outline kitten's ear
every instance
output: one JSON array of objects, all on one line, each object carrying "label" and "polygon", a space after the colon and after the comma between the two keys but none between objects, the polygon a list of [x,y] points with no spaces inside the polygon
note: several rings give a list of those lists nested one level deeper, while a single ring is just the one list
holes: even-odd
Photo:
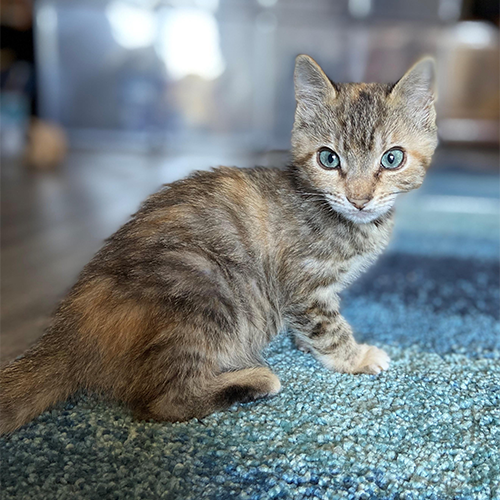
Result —
[{"label": "kitten's ear", "polygon": [[311,57],[303,54],[296,57],[294,76],[295,92],[296,99],[298,103],[303,103],[307,105],[315,105],[332,100],[336,97],[336,92],[332,84],[320,67]]},{"label": "kitten's ear", "polygon": [[403,102],[407,106],[415,113],[421,114],[425,110],[427,116],[433,108],[433,104],[437,98],[436,87],[436,81],[435,62],[433,58],[429,57],[425,57],[412,66],[407,72],[395,85],[391,92],[391,96],[394,102]]}]

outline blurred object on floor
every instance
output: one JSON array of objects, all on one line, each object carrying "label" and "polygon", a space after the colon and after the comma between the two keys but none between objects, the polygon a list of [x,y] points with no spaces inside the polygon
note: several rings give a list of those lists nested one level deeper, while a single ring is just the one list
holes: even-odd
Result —
[{"label": "blurred object on floor", "polygon": [[7,0],[1,4],[1,34],[0,119],[1,123],[0,136],[0,146],[3,159],[24,159],[27,164],[37,169],[50,169],[61,163],[65,158],[67,147],[66,134],[60,125],[49,123],[36,117],[36,90],[34,68],[34,55],[32,21],[33,2],[26,0]]},{"label": "blurred object on floor", "polygon": [[59,125],[46,122],[33,117],[29,127],[25,159],[28,165],[41,170],[45,170],[55,168],[64,161],[67,153],[67,143],[65,131]]}]

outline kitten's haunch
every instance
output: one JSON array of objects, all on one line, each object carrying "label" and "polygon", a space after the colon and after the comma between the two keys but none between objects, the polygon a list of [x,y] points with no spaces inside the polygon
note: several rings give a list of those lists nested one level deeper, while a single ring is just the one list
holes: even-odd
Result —
[{"label": "kitten's haunch", "polygon": [[0,432],[10,433],[55,403],[80,390],[102,392],[128,404],[138,418],[177,421],[203,416],[237,403],[277,394],[281,383],[261,358],[261,351],[282,329],[290,327],[300,348],[309,351],[330,369],[348,373],[377,373],[389,367],[388,355],[376,347],[356,344],[351,328],[339,312],[339,293],[379,256],[389,240],[392,224],[392,205],[397,194],[420,186],[436,145],[432,60],[425,59],[413,67],[397,84],[333,84],[309,56],[297,57],[295,79],[297,106],[292,137],[293,163],[287,170],[260,168],[244,169],[221,167],[210,172],[201,172],[169,185],[147,199],[133,218],[114,234],[81,273],[80,278],[57,309],[50,326],[37,345],[0,372]]}]

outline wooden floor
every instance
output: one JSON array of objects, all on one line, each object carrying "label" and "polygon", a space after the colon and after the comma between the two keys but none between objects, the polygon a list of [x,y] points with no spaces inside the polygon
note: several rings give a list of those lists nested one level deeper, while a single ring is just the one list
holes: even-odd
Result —
[{"label": "wooden floor", "polygon": [[[4,364],[19,355],[41,335],[51,313],[58,301],[75,280],[79,272],[101,245],[103,240],[115,231],[138,207],[140,202],[162,184],[182,177],[192,170],[221,164],[245,166],[260,164],[276,163],[276,159],[268,156],[229,153],[194,156],[162,157],[73,152],[63,166],[55,172],[38,172],[29,170],[16,162],[2,161],[1,236],[1,300],[0,364]],[[437,165],[453,161],[484,170],[498,167],[498,152],[477,153],[441,150],[437,158]]]}]

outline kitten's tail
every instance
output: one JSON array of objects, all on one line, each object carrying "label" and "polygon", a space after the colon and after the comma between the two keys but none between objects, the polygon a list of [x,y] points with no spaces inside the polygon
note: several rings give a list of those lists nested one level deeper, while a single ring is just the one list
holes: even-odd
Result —
[{"label": "kitten's tail", "polygon": [[77,388],[70,371],[71,365],[68,352],[51,332],[47,332],[36,346],[30,350],[0,371],[0,435],[12,432],[54,404],[69,397]]}]

